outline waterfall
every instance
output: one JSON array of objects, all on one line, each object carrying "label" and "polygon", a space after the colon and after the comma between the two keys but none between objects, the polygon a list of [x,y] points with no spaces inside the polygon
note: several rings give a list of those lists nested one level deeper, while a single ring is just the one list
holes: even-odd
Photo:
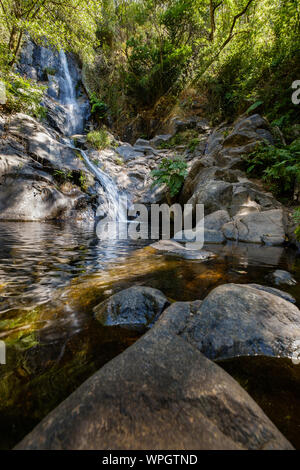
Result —
[{"label": "waterfall", "polygon": [[66,127],[65,131],[66,135],[70,135],[82,132],[84,120],[80,107],[77,101],[76,96],[75,87],[71,77],[67,59],[65,52],[61,49],[59,54],[60,60],[60,72],[61,76],[60,85],[60,101],[62,105],[66,108],[67,112],[67,118]]},{"label": "waterfall", "polygon": [[[60,101],[64,107],[68,109],[68,120],[66,128],[66,134],[70,136],[83,127],[83,120],[82,111],[76,99],[75,87],[71,77],[67,59],[65,52],[62,49],[59,54],[60,58],[61,71],[60,69],[62,79],[60,89]],[[90,161],[86,153],[81,149],[77,148],[72,145],[67,145],[75,150],[79,151],[89,169],[100,183],[105,193],[107,201],[106,214],[111,220],[126,222],[127,220],[127,214],[126,209],[120,202],[120,194],[116,184],[112,178]]]},{"label": "waterfall", "polygon": [[120,194],[116,184],[111,177],[104,172],[98,167],[91,162],[85,152],[81,149],[75,149],[80,152],[87,166],[96,177],[100,183],[104,190],[106,194],[108,205],[106,214],[111,220],[126,222],[127,220],[127,215],[126,208],[122,205],[120,200],[121,194]]}]

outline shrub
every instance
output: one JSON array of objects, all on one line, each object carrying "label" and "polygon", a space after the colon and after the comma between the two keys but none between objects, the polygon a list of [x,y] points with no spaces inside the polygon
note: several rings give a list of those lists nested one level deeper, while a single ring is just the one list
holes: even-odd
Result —
[{"label": "shrub", "polygon": [[152,186],[158,185],[161,186],[166,185],[168,189],[170,196],[173,197],[178,194],[180,190],[187,175],[187,163],[180,157],[176,157],[172,159],[163,158],[157,169],[152,171],[151,175],[154,180]]},{"label": "shrub", "polygon": [[103,119],[106,115],[108,108],[106,104],[97,97],[96,93],[92,93],[90,97],[90,101],[92,106],[91,109],[91,113],[97,117],[99,119]]},{"label": "shrub", "polygon": [[87,141],[98,150],[102,150],[109,146],[111,141],[108,132],[104,129],[99,129],[101,130],[97,130],[89,132],[87,136]]},{"label": "shrub", "polygon": [[293,192],[296,180],[300,178],[300,139],[297,139],[289,145],[280,147],[263,144],[258,147],[255,151],[246,157],[247,173],[251,175],[261,177],[270,185],[270,189],[278,196],[290,196]]},{"label": "shrub", "polygon": [[46,87],[38,85],[33,80],[29,80],[17,74],[10,72],[2,81],[4,84],[6,96],[6,103],[2,105],[4,111],[10,113],[19,112],[23,112],[37,118],[43,118],[46,114],[46,109],[41,104],[44,92]]}]

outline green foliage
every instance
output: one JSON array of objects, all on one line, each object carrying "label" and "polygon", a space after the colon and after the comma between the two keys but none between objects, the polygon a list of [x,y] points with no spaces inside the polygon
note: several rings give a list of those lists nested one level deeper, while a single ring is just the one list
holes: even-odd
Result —
[{"label": "green foliage", "polygon": [[46,112],[45,108],[40,105],[45,90],[44,86],[37,85],[33,80],[29,80],[15,73],[10,72],[1,80],[5,87],[6,103],[2,105],[4,111],[9,113],[18,112],[23,112],[38,118],[44,118]]},{"label": "green foliage", "polygon": [[108,133],[105,129],[102,128],[102,129],[89,132],[87,136],[87,141],[94,147],[98,150],[102,150],[106,148],[110,145],[111,141],[110,137]]},{"label": "green foliage", "polygon": [[81,171],[79,179],[80,187],[83,192],[87,191],[88,187],[87,177],[85,173],[82,171]]},{"label": "green foliage", "polygon": [[199,138],[195,138],[191,139],[188,145],[188,151],[189,149],[192,153],[194,151],[199,144],[200,141]]},{"label": "green foliage", "polygon": [[258,147],[258,149],[246,157],[247,169],[248,174],[259,177],[261,177],[270,185],[270,189],[278,196],[288,195],[292,195],[296,180],[300,179],[300,139],[298,139],[291,144],[283,147],[279,147],[263,144]]},{"label": "green foliage", "polygon": [[294,211],[294,219],[295,221],[298,225],[295,230],[296,239],[299,241],[300,241],[300,207]]},{"label": "green foliage", "polygon": [[17,60],[25,33],[29,34],[34,40],[42,43],[46,42],[57,48],[71,49],[86,58],[91,57],[93,46],[97,45],[96,35],[97,25],[97,20],[101,15],[102,0],[83,0],[79,2],[75,0],[1,0],[0,5],[0,45],[3,49],[0,47],[0,55],[3,54],[6,64],[13,65]]},{"label": "green foliage", "polygon": [[55,169],[53,173],[53,174],[57,180],[61,183],[64,183],[68,181],[72,181],[73,177],[73,175],[72,171]]},{"label": "green foliage", "polygon": [[179,157],[175,157],[174,159],[163,158],[157,169],[152,171],[151,175],[154,180],[152,187],[153,186],[157,185],[161,186],[166,185],[171,197],[173,197],[178,194],[180,190],[187,175],[187,163],[183,159]]},{"label": "green foliage", "polygon": [[108,108],[106,104],[97,97],[96,93],[92,92],[94,93],[91,93],[90,100],[92,106],[91,109],[91,113],[95,116],[100,119],[103,119],[105,116],[107,112]]},{"label": "green foliage", "polygon": [[251,113],[263,104],[263,101],[259,100],[254,103],[246,110],[246,114],[250,114]]}]

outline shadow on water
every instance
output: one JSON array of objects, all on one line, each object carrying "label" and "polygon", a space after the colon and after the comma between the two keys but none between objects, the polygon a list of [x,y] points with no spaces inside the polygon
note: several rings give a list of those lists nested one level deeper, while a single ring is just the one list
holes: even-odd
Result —
[{"label": "shadow on water", "polygon": [[[208,245],[208,249],[218,254],[217,258],[208,262],[191,261],[164,255],[147,246],[151,242],[99,241],[92,229],[47,223],[0,223],[0,340],[5,341],[7,348],[7,365],[0,365],[0,448],[11,448],[49,412],[100,367],[121,352],[138,338],[137,334],[118,328],[103,328],[93,319],[92,308],[101,301],[116,292],[135,284],[144,285],[160,289],[173,301],[203,299],[215,286],[229,282],[240,283],[254,282],[268,284],[264,276],[278,267],[291,271],[300,281],[300,263],[293,251],[275,247],[258,247],[254,245]],[[277,359],[276,366],[270,368],[270,360],[252,358],[254,362],[246,366],[237,359],[222,366],[238,379],[247,389],[248,380],[251,385],[248,390],[280,429],[295,445],[300,446],[296,436],[299,429],[299,399],[292,389],[297,389],[294,382],[286,379],[286,362]],[[292,404],[288,412],[270,386],[263,388],[264,369],[269,385],[272,381],[272,373],[284,397],[285,390]],[[295,296],[300,306],[299,286],[285,289]],[[256,370],[262,380],[255,385]]]}]

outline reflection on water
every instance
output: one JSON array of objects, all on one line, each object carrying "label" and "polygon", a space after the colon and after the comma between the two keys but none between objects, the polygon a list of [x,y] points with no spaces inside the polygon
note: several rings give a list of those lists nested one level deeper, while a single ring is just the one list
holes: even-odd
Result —
[{"label": "reflection on water", "polygon": [[296,366],[288,359],[264,357],[240,357],[233,359],[219,362],[219,365],[238,381],[259,405],[271,420],[292,443],[298,450],[300,447],[300,365]]},{"label": "reflection on water", "polygon": [[[137,339],[136,334],[117,328],[103,328],[93,319],[92,308],[111,294],[135,284],[141,284],[160,289],[172,300],[192,300],[204,298],[212,288],[227,282],[244,283],[250,282],[265,283],[265,275],[277,267],[291,271],[300,281],[300,264],[293,251],[275,247],[258,247],[254,245],[208,245],[208,249],[218,254],[217,258],[204,263],[164,255],[147,246],[151,242],[99,241],[90,228],[68,226],[46,223],[2,223],[0,225],[0,340],[4,340],[7,346],[7,365],[0,367],[0,448],[10,448],[52,409],[98,368],[125,349]],[[300,303],[299,286],[287,289]]]}]

